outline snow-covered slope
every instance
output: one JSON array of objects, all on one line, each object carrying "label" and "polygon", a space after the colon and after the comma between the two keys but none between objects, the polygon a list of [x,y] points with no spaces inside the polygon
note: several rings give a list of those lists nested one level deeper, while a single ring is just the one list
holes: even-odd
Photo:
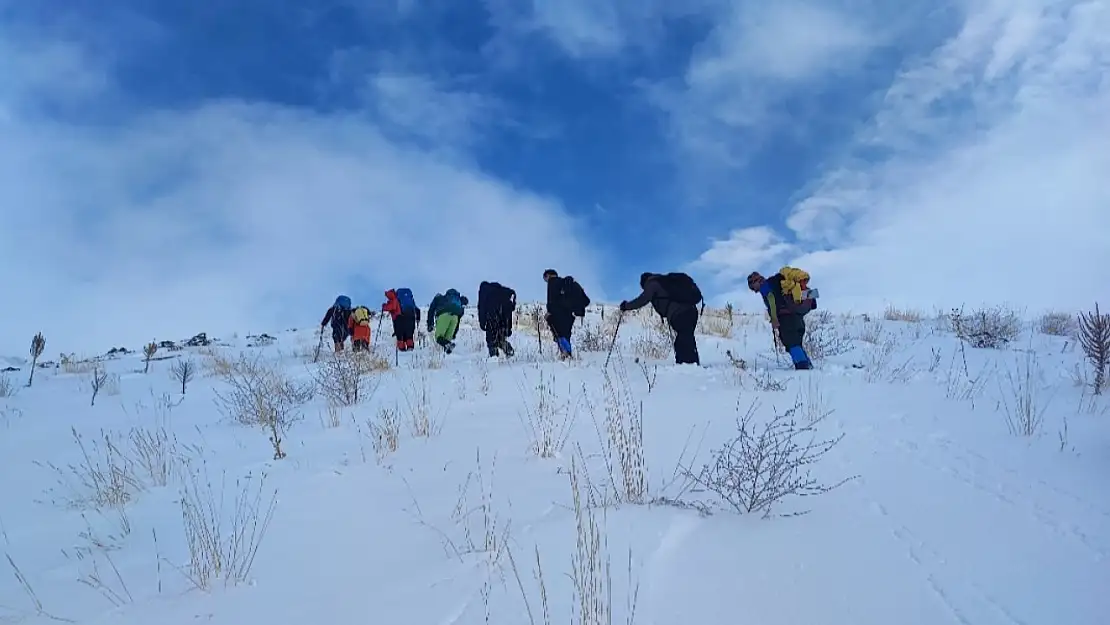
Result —
[{"label": "snow-covered slope", "polygon": [[[549,339],[538,341],[526,312],[517,322],[514,360],[489,360],[472,318],[465,321],[455,354],[442,358],[430,344],[411,354],[394,354],[387,331],[375,335],[380,357],[363,367],[356,402],[332,401],[357,389],[342,384],[351,367],[326,353],[314,365],[315,329],[220,341],[206,347],[160,348],[146,373],[141,352],[41,369],[26,389],[27,368],[6,374],[14,395],[0,399],[0,545],[0,622],[72,622],[112,625],[247,624],[522,624],[611,622],[668,625],[942,625],[1095,625],[1110,622],[1110,413],[1072,381],[1082,358],[1068,339],[1029,333],[1004,350],[964,349],[941,320],[902,322],[810,315],[815,342],[829,353],[811,373],[788,370],[762,317],[714,314],[704,320],[698,340],[704,368],[674,366],[665,335],[649,313],[624,319],[609,368],[602,368],[616,317],[610,308],[592,310],[578,338],[579,360],[556,363]],[[752,457],[758,440],[734,447],[732,463],[716,461],[747,413],[752,436],[792,408],[793,440],[800,446],[843,438],[807,467],[816,487],[842,485],[818,496],[783,498],[769,512],[740,513],[703,485],[714,481],[735,503],[751,501],[726,485]],[[252,406],[285,414],[279,435],[285,458],[275,461],[270,427],[238,424],[219,399],[235,400],[229,378],[265,387]],[[1020,413],[1023,401],[1044,418],[1031,437],[1010,432],[1006,415]],[[191,361],[197,370],[184,395],[171,370]],[[92,406],[90,383],[99,370],[103,386]],[[786,474],[762,491],[793,487]],[[693,487],[683,469],[704,478]]]}]

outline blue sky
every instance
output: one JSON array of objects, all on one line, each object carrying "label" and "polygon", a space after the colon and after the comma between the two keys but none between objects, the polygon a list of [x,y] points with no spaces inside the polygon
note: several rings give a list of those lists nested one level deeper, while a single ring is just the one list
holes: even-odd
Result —
[{"label": "blue sky", "polygon": [[[542,295],[541,271],[549,266],[577,276],[596,297],[615,301],[635,294],[640,271],[688,270],[714,299],[755,307],[742,276],[792,263],[810,269],[830,306],[861,311],[893,304],[927,308],[1002,301],[1035,309],[1087,306],[1110,285],[1110,84],[1110,15],[1104,3],[1040,0],[779,1],[715,0],[363,0],[191,2],[183,0],[105,0],[95,3],[0,0],[0,173],[0,278],[9,286],[0,351],[14,352],[40,328],[76,350],[192,332],[256,331],[312,323],[338,291],[375,304],[384,288],[411,285],[421,301],[450,286],[472,293],[483,278],[511,283],[527,299]],[[79,328],[69,321],[75,308],[85,312]],[[46,300],[59,314],[27,304]]]}]

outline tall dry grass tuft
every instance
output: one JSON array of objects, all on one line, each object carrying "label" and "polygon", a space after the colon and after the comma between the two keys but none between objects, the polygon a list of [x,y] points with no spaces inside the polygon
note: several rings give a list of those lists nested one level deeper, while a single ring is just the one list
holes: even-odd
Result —
[{"label": "tall dry grass tuft", "polygon": [[64,504],[73,508],[95,508],[124,506],[146,488],[139,474],[135,462],[125,452],[126,442],[112,432],[101,430],[99,439],[87,444],[85,438],[72,426],[71,435],[81,454],[81,461],[76,464],[70,464],[63,468],[51,463],[35,463],[53,471],[57,476]]},{"label": "tall dry grass tuft", "polygon": [[648,472],[643,446],[643,404],[634,398],[627,377],[627,371],[621,366],[603,372],[603,382],[605,419],[603,425],[599,420],[590,403],[594,424],[601,442],[602,452],[613,496],[621,503],[644,504],[648,494]]},{"label": "tall dry grass tuft", "polygon": [[529,437],[529,447],[531,452],[542,458],[555,458],[561,453],[569,437],[578,413],[578,404],[571,409],[567,402],[560,402],[554,390],[554,381],[541,370],[537,381],[531,392],[527,391],[522,387],[521,392],[525,407],[523,414],[517,413]]},{"label": "tall dry grass tuft", "polygon": [[1051,397],[1046,400],[1040,391],[1043,385],[1042,374],[1036,355],[1030,350],[1026,354],[1022,364],[1007,373],[1008,389],[1003,390],[1000,385],[1001,400],[1008,430],[1011,434],[1028,437],[1037,435],[1043,429],[1045,413],[1048,409]]},{"label": "tall dry grass tuft", "polygon": [[890,321],[898,321],[915,323],[919,323],[926,317],[922,311],[914,309],[902,309],[889,304],[884,312],[883,318]]},{"label": "tall dry grass tuft", "polygon": [[264,472],[257,481],[257,486],[252,488],[250,476],[235,481],[236,492],[230,510],[226,507],[226,475],[221,476],[219,489],[215,491],[206,471],[191,471],[183,487],[180,503],[185,537],[189,552],[189,561],[182,569],[187,578],[200,590],[209,590],[221,579],[225,584],[243,583],[247,580],[259,549],[274,515],[277,503],[277,491],[273,491],[268,500],[263,501],[263,488],[267,477]]},{"label": "tall dry grass tuft", "polygon": [[437,411],[432,395],[430,382],[426,373],[422,371],[413,379],[408,389],[401,389],[405,402],[405,412],[411,435],[417,438],[427,438],[438,435],[442,430],[447,409],[447,405],[441,411]]},{"label": "tall dry grass tuft", "polygon": [[381,465],[389,455],[396,452],[399,447],[401,428],[401,418],[396,410],[382,407],[378,412],[376,417],[366,420],[377,462]]}]

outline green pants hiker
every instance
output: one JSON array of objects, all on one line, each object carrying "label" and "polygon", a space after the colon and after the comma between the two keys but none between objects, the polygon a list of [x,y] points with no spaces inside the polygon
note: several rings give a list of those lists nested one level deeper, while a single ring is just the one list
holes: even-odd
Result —
[{"label": "green pants hiker", "polygon": [[447,313],[436,316],[434,337],[437,343],[442,345],[448,343],[454,335],[459,325],[459,316]]}]

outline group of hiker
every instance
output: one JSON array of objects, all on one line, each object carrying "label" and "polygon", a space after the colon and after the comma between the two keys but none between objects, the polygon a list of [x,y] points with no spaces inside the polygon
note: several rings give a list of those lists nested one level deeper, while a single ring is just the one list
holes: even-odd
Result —
[{"label": "group of hiker", "polygon": [[[675,363],[701,365],[695,333],[700,315],[704,310],[704,299],[699,287],[689,275],[680,272],[663,274],[645,272],[640,277],[641,294],[631,300],[622,301],[619,306],[621,313],[637,310],[650,304],[674,332]],[[812,365],[803,347],[805,331],[804,316],[816,308],[817,291],[808,288],[809,273],[787,266],[768,279],[754,271],[747,278],[748,288],[761,297],[777,337],[789,354],[796,369],[811,369]],[[582,286],[571,276],[561,277],[555,269],[546,269],[542,275],[547,288],[545,320],[561,360],[573,357],[572,330],[577,318],[583,318],[591,301]],[[510,341],[517,302],[515,290],[496,282],[483,281],[478,288],[477,316],[490,357],[513,356],[514,349]],[[353,306],[350,297],[341,294],[327,311],[320,325],[321,333],[330,323],[335,352],[343,351],[346,340],[350,337],[353,351],[366,351],[370,349],[372,311],[365,305]],[[435,295],[428,307],[425,322],[436,343],[449,355],[455,348],[454,340],[469,300],[455,288]],[[385,300],[379,310],[390,315],[397,351],[407,352],[415,349],[414,336],[422,314],[409,287],[385,290]]]}]

